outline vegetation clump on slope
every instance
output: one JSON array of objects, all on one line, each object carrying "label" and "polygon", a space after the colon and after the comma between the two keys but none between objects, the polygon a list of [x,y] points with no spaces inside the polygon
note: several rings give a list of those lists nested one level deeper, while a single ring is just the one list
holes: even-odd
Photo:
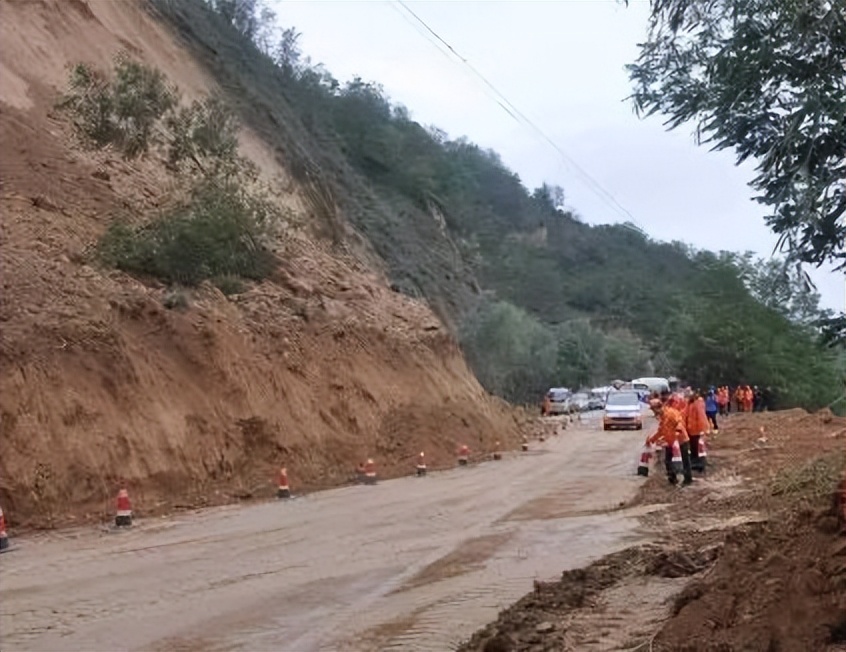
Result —
[{"label": "vegetation clump on slope", "polygon": [[96,148],[114,147],[127,159],[145,156],[155,149],[180,183],[184,199],[178,200],[148,222],[136,227],[120,219],[114,222],[98,244],[98,257],[106,264],[135,275],[152,277],[168,283],[192,286],[209,279],[228,294],[241,288],[240,278],[258,280],[269,277],[275,264],[267,245],[278,211],[254,186],[256,175],[251,163],[238,155],[238,124],[234,115],[219,98],[208,97],[186,106],[180,105],[178,88],[171,86],[162,72],[120,54],[110,75],[81,63],[72,68],[68,90],[59,106],[69,114],[83,143]]},{"label": "vegetation clump on slope", "polygon": [[[513,401],[534,401],[550,385],[578,386],[645,374],[681,373],[695,383],[738,382],[772,386],[778,406],[801,405],[811,408],[830,403],[842,390],[842,352],[823,348],[815,324],[821,316],[817,295],[791,280],[783,264],[764,267],[735,254],[696,251],[682,244],[655,241],[630,225],[588,226],[562,207],[562,190],[545,185],[530,192],[493,152],[414,121],[406,108],[392,103],[379,86],[357,78],[343,84],[301,55],[295,29],[278,30],[271,10],[256,0],[189,0],[179,3],[151,0],[151,6],[197,51],[242,119],[274,148],[295,179],[336,200],[340,210],[388,266],[396,290],[425,299],[459,337],[474,369],[486,388]],[[790,297],[801,299],[806,311],[800,320],[789,306],[771,303],[768,288],[785,286]]]}]

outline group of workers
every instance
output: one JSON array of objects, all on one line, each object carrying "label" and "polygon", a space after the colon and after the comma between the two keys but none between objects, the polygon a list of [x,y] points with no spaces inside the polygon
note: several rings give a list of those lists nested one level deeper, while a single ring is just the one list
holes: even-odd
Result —
[{"label": "group of workers", "polygon": [[[665,465],[669,482],[674,485],[678,484],[679,461],[683,478],[682,486],[690,485],[693,481],[693,471],[705,472],[704,439],[706,435],[719,433],[718,415],[727,415],[729,391],[727,387],[712,387],[705,391],[688,389],[683,392],[672,392],[652,393],[648,405],[658,420],[658,430],[645,441],[647,446],[660,445],[664,447]],[[679,460],[674,459],[674,455],[679,457]]]},{"label": "group of workers", "polygon": [[727,386],[721,386],[715,390],[720,414],[726,416],[733,410],[737,412],[759,412],[771,409],[772,405],[772,391],[770,387],[761,388],[756,385],[741,384],[732,390]]}]

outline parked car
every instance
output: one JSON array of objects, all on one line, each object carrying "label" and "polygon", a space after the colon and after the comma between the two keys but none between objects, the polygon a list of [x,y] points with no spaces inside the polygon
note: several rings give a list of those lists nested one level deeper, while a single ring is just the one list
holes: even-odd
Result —
[{"label": "parked car", "polygon": [[607,431],[615,428],[640,430],[643,428],[642,407],[639,395],[636,391],[619,391],[609,393],[606,403],[603,419],[603,429]]},{"label": "parked car", "polygon": [[588,393],[579,392],[572,395],[570,401],[574,412],[584,412],[589,410],[590,399]]},{"label": "parked car", "polygon": [[605,401],[602,397],[598,396],[590,396],[588,406],[589,410],[602,410],[605,406]]},{"label": "parked car", "polygon": [[554,415],[565,414],[569,414],[572,408],[570,400],[571,394],[570,390],[566,388],[552,388],[548,391],[547,396],[550,401],[550,405],[549,414]]}]

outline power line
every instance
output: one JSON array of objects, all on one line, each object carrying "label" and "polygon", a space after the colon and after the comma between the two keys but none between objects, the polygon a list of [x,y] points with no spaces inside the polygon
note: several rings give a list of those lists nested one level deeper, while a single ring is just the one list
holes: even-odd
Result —
[{"label": "power line", "polygon": [[[437,40],[445,44],[455,56],[468,65],[470,64],[450,46],[419,19],[417,18],[418,23],[413,21],[403,12],[393,4],[388,5],[397,12],[397,14],[425,39],[436,49],[448,59],[451,63],[455,63],[454,59],[443,49],[438,44],[429,34],[434,34]],[[515,114],[508,107],[500,98],[483,89],[484,93],[495,102],[519,124],[520,118]],[[420,28],[421,23],[425,27],[425,31]]]},{"label": "power line", "polygon": [[[402,0],[394,0],[397,4],[425,29],[437,42],[428,37],[413,25],[418,33],[422,35],[453,63],[457,60],[471,72],[484,86],[495,94],[492,99],[513,119],[522,126],[527,127],[549,145],[575,173],[578,178],[604,202],[619,214],[623,215],[641,231],[643,230],[634,217],[619,201],[585,170],[533,121],[521,111],[491,82],[448,42],[442,37]],[[451,58],[436,42],[443,44],[455,58]]]}]

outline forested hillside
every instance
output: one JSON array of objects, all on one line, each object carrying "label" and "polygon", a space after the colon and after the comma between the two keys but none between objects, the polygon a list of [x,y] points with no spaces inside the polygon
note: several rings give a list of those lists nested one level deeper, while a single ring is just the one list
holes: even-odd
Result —
[{"label": "forested hillside", "polygon": [[[358,79],[342,84],[300,52],[296,28],[278,29],[286,21],[256,0],[150,0],[150,9],[168,22],[199,56],[219,84],[224,99],[253,130],[273,148],[294,179],[311,189],[313,229],[330,234],[338,249],[384,261],[396,291],[425,299],[459,337],[468,358],[485,387],[513,401],[533,401],[550,385],[578,386],[638,375],[678,373],[696,383],[741,382],[772,386],[781,405],[817,407],[835,399],[843,390],[843,351],[822,347],[815,321],[822,317],[815,293],[795,280],[781,261],[761,263],[746,256],[696,251],[683,244],[661,242],[661,234],[646,235],[632,225],[590,226],[562,207],[564,189],[548,186],[529,190],[494,152],[415,121],[411,109],[394,104],[377,84]],[[345,219],[357,232],[347,232]]]}]

